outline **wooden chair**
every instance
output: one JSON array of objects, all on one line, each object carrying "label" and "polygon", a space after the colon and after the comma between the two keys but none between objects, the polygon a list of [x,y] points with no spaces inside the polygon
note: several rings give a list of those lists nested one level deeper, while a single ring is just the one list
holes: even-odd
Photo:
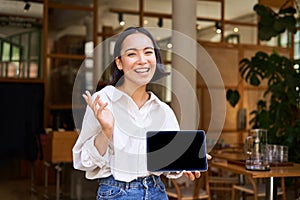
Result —
[{"label": "wooden chair", "polygon": [[[168,179],[171,183],[169,187],[166,188],[166,190],[167,194],[170,199],[185,200],[193,200],[206,199],[210,200],[210,190],[208,180],[208,172],[206,172],[201,175],[201,177],[197,179],[187,186],[183,184],[184,185],[179,185],[176,179]],[[204,182],[201,181],[204,180]]]},{"label": "wooden chair", "polygon": [[224,197],[230,197],[232,192],[232,186],[239,183],[239,179],[237,175],[233,176],[219,175],[218,176],[214,175],[209,175],[209,180],[210,194],[215,197],[220,198],[221,196]]},{"label": "wooden chair", "polygon": [[[210,193],[212,197],[219,199],[220,198],[227,197],[231,198],[232,188],[233,184],[238,184],[239,182],[239,175],[231,172],[230,171],[215,167],[210,166],[208,172],[209,173],[208,180],[210,189]],[[228,162],[217,159],[215,159],[211,162]]]},{"label": "wooden chair", "polygon": [[[232,200],[235,200],[235,196],[236,190],[239,191],[243,192],[247,194],[253,195],[253,200],[257,200],[259,196],[260,197],[264,197],[266,196],[265,189],[266,187],[264,183],[256,183],[253,178],[246,176],[247,182],[245,185],[241,185],[235,184],[232,186]],[[282,200],[286,200],[285,183],[284,177],[281,178],[281,183],[280,187],[277,188],[277,195],[281,195],[282,196]]]}]

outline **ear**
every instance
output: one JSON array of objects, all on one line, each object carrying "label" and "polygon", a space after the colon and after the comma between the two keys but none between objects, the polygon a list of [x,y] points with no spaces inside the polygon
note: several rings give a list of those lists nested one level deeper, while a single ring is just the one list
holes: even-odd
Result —
[{"label": "ear", "polygon": [[120,58],[115,58],[115,61],[118,69],[120,70],[124,69],[122,67],[122,63]]}]

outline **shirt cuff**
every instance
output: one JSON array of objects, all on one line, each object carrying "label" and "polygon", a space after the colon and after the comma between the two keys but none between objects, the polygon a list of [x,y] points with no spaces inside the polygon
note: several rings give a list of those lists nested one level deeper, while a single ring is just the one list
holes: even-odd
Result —
[{"label": "shirt cuff", "polygon": [[109,152],[109,146],[106,152],[103,156],[101,156],[94,144],[94,141],[96,136],[93,136],[93,137],[86,141],[85,145],[84,143],[84,148],[86,151],[86,153],[83,152],[83,156],[82,161],[84,166],[85,165],[86,167],[90,167],[94,165],[101,167],[102,167],[108,164],[110,155]]}]

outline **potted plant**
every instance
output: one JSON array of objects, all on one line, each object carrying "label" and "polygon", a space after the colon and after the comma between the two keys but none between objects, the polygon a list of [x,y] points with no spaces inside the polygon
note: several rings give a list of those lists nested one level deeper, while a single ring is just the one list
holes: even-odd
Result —
[{"label": "potted plant", "polygon": [[[285,145],[289,147],[289,160],[295,162],[300,162],[300,74],[300,61],[292,59],[280,55],[275,51],[269,55],[266,52],[258,51],[251,59],[245,58],[240,61],[240,73],[243,79],[252,86],[259,86],[263,80],[267,80],[267,87],[264,94],[265,98],[258,101],[257,104],[257,109],[249,113],[252,117],[249,122],[252,128],[264,128],[268,130],[268,143]],[[261,16],[259,24],[259,32],[258,37],[262,40],[268,40],[272,37],[276,36],[283,31],[282,25],[277,25],[282,23],[282,20],[287,22],[284,29],[286,29],[295,33],[296,27],[296,21],[293,17],[292,13],[295,13],[295,9],[291,8],[286,8],[279,10],[279,14],[277,14],[270,9],[258,4],[254,6],[254,10]],[[237,90],[229,89],[226,94],[226,98],[233,107],[236,105],[239,100],[239,94]],[[264,27],[269,27],[272,26],[275,31],[270,30],[269,34]],[[262,14],[263,10],[268,11],[270,14]],[[281,27],[280,31],[278,27]]]}]

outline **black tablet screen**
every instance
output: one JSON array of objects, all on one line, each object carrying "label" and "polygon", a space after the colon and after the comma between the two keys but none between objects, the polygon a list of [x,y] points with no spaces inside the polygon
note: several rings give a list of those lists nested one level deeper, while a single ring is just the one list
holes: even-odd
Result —
[{"label": "black tablet screen", "polygon": [[147,163],[148,171],[180,171],[184,170],[193,171],[197,170],[202,171],[207,171],[206,145],[205,132],[202,130],[190,130],[184,131],[180,131],[151,131],[147,132]]}]

